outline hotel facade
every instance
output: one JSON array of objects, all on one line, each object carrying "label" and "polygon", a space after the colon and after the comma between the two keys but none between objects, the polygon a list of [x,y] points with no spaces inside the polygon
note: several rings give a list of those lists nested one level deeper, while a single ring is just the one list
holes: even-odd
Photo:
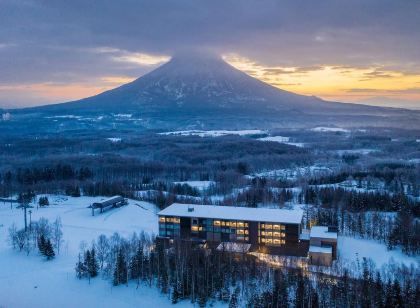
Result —
[{"label": "hotel facade", "polygon": [[[159,219],[159,237],[170,239],[181,239],[207,243],[215,246],[221,243],[236,243],[245,244],[249,250],[270,254],[308,257],[310,249],[310,233],[303,229],[303,210],[291,210],[224,206],[181,204],[175,203],[158,213]],[[334,243],[322,241],[323,245],[331,248],[322,250],[332,256],[325,259],[332,260],[336,250]],[[322,262],[323,258],[318,257],[314,259]]]}]

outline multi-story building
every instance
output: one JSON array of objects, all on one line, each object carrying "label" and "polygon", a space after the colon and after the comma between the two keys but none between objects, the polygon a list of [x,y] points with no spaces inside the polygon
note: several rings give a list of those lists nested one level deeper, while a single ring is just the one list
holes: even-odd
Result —
[{"label": "multi-story building", "polygon": [[302,223],[303,211],[299,210],[286,210],[259,208],[236,207],[204,205],[197,205],[179,204],[175,203],[158,213],[159,217],[159,235],[163,237],[188,239],[195,240],[203,240],[211,243],[232,242],[249,243],[252,247],[269,252],[273,250],[293,255],[301,255],[307,252],[307,243],[301,243],[299,238],[302,228]]},{"label": "multi-story building", "polygon": [[221,243],[238,243],[245,244],[252,251],[257,251],[270,254],[299,256],[308,257],[310,238],[308,231],[303,232],[303,210],[293,210],[224,206],[181,204],[175,203],[158,213],[159,219],[159,236],[163,238],[176,239],[185,239],[217,245]]}]

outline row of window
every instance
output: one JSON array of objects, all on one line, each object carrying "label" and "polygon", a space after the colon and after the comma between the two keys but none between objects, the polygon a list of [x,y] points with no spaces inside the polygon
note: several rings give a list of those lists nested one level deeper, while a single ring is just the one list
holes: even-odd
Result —
[{"label": "row of window", "polygon": [[228,221],[218,220],[214,220],[213,223],[214,226],[220,226],[224,227],[224,226],[228,227],[239,228],[248,228],[248,224],[247,222],[237,221]]},{"label": "row of window", "polygon": [[[210,237],[211,232],[216,236],[216,234],[225,234],[230,240],[243,241],[249,242],[249,232],[248,228],[249,226],[247,222],[239,221],[231,221],[193,218],[191,221],[191,232],[196,236],[199,234],[206,238],[206,231]],[[281,245],[285,244],[285,239],[286,235],[284,232],[286,228],[285,225],[265,223],[260,223],[258,230],[258,239],[259,243],[271,245]],[[167,236],[171,237],[180,235],[180,217],[165,217],[161,216],[159,219],[159,234],[162,236]]]},{"label": "row of window", "polygon": [[285,244],[285,240],[275,239],[265,238],[261,238],[260,241],[260,243],[276,245],[281,245]]},{"label": "row of window", "polygon": [[180,218],[178,217],[166,217],[163,216],[159,217],[159,222],[163,223],[167,222],[165,223],[172,223],[179,224],[180,222]]},{"label": "row of window", "polygon": [[285,225],[273,224],[269,224],[263,223],[261,224],[260,225],[260,230],[280,230],[284,231],[286,229]]},{"label": "row of window", "polygon": [[264,231],[260,231],[259,234],[260,236],[265,237],[275,237],[277,238],[284,237],[287,235],[284,233],[278,232]]}]

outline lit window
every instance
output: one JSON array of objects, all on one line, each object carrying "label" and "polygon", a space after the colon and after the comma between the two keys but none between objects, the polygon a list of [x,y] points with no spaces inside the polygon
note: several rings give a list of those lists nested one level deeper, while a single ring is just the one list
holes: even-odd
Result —
[{"label": "lit window", "polygon": [[272,225],[270,224],[266,224],[265,227],[267,229],[272,229]]},{"label": "lit window", "polygon": [[273,237],[280,237],[280,233],[278,232],[273,232]]},{"label": "lit window", "polygon": [[280,225],[273,225],[273,229],[276,230],[280,230]]},{"label": "lit window", "polygon": [[220,226],[220,221],[218,220],[214,220],[214,225],[216,226]]},{"label": "lit window", "polygon": [[200,229],[199,228],[198,226],[191,226],[191,231],[196,232]]},{"label": "lit window", "polygon": [[165,222],[165,217],[160,217],[159,220],[159,222]]}]

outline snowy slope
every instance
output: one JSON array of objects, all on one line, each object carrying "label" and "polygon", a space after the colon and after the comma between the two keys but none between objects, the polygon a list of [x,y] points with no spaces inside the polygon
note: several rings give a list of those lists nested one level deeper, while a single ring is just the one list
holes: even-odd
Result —
[{"label": "snowy slope", "polygon": [[[129,200],[129,205],[92,217],[90,209],[85,207],[91,203],[101,199],[88,197],[77,198],[54,196],[49,196],[51,206],[40,209],[33,208],[32,220],[36,220],[43,217],[53,220],[58,216],[62,218],[64,238],[64,242],[61,253],[53,261],[46,261],[35,252],[28,256],[24,253],[13,251],[7,244],[7,229],[13,222],[23,227],[23,215],[21,210],[13,209],[7,204],[0,203],[0,307],[134,307],[156,305],[160,307],[171,307],[170,301],[156,290],[145,286],[136,289],[134,285],[115,287],[111,287],[110,281],[99,278],[94,278],[89,286],[88,280],[76,280],[74,268],[78,253],[80,241],[84,241],[88,244],[100,234],[110,235],[118,231],[123,237],[142,230],[147,232],[156,233],[158,229],[155,206],[149,203]],[[181,302],[177,307],[191,306],[189,302]]]},{"label": "snowy slope", "polygon": [[399,249],[387,250],[386,245],[373,240],[359,239],[346,236],[338,236],[338,248],[339,258],[344,262],[348,262],[361,263],[364,257],[372,259],[378,269],[391,262],[400,263],[410,266],[411,264],[418,266],[420,261],[420,257],[411,257],[406,255]]}]

